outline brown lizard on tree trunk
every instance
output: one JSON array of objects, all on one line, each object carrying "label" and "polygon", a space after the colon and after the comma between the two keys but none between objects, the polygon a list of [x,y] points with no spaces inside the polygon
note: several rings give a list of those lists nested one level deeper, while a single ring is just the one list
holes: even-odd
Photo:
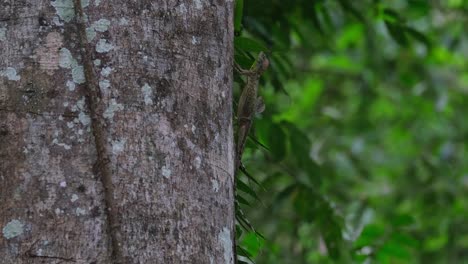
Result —
[{"label": "brown lizard on tree trunk", "polygon": [[[239,168],[245,172],[241,160],[247,138],[256,113],[262,112],[264,109],[264,103],[258,95],[259,80],[262,74],[269,66],[269,61],[265,53],[260,52],[256,61],[250,69],[248,70],[241,69],[240,65],[235,65],[236,70],[241,74],[247,76],[247,81],[242,91],[239,99],[237,112],[238,126],[238,132],[235,157],[235,165],[234,178]],[[235,241],[233,244],[234,263],[237,264],[237,246]],[[234,189],[236,192],[236,180],[234,180]],[[237,200],[234,205],[237,209]],[[233,231],[235,234],[235,224]]]},{"label": "brown lizard on tree trunk", "polygon": [[239,65],[236,65],[236,70],[241,74],[247,76],[247,81],[242,91],[238,104],[237,116],[238,120],[238,137],[236,149],[235,172],[237,172],[240,166],[242,166],[241,158],[244,150],[246,141],[256,113],[262,112],[264,109],[263,101],[258,96],[259,79],[269,66],[269,61],[265,53],[260,52],[256,61],[250,70],[244,70],[239,67]]}]

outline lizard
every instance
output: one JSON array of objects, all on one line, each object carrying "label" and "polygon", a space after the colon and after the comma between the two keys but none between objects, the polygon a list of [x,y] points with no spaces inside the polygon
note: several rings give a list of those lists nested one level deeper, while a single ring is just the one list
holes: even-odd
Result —
[{"label": "lizard", "polygon": [[238,137],[236,149],[235,166],[235,173],[243,165],[241,160],[245,145],[255,114],[264,111],[264,105],[261,97],[258,96],[259,81],[262,74],[266,71],[269,66],[269,60],[264,52],[260,52],[256,61],[249,70],[245,70],[236,64],[236,70],[242,75],[247,76],[247,80],[239,99],[237,112],[238,124]]},{"label": "lizard", "polygon": [[[260,76],[265,72],[269,65],[269,61],[265,53],[260,52],[256,61],[249,70],[243,70],[238,64],[234,64],[236,69],[241,75],[247,76],[247,80],[239,99],[237,112],[238,124],[238,138],[236,146],[234,177],[237,173],[238,169],[243,167],[241,160],[247,138],[256,113],[262,112],[264,109],[264,105],[261,97],[258,96],[258,91]],[[234,263],[238,263],[236,244],[234,241],[233,245]],[[236,182],[234,179],[234,192],[236,189]],[[235,225],[233,230],[235,234]]]}]

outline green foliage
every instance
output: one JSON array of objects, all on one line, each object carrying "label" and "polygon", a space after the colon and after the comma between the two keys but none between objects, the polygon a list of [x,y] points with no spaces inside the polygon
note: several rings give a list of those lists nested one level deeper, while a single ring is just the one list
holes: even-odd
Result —
[{"label": "green foliage", "polygon": [[[238,174],[237,211],[240,261],[267,263],[468,263],[468,163],[464,162],[468,153],[466,113],[468,106],[465,102],[468,91],[468,39],[465,28],[468,21],[468,0],[435,1],[415,0],[289,0],[245,0],[236,2],[235,29],[235,59],[242,67],[249,68],[259,51],[268,51],[271,66],[262,79],[260,91],[267,108],[256,120],[243,159],[247,174]],[[243,82],[241,76],[236,76],[234,95],[239,96]]]}]

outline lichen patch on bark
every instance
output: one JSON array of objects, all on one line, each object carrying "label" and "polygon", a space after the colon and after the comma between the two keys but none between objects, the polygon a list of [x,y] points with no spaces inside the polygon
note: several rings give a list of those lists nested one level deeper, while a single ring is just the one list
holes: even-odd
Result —
[{"label": "lichen patch on bark", "polygon": [[5,77],[9,80],[12,81],[18,81],[22,78],[21,77],[17,72],[15,68],[11,67],[7,67],[6,69],[2,70],[0,70],[0,76]]},{"label": "lichen patch on bark", "polygon": [[224,263],[233,263],[233,243],[230,229],[225,227],[224,227],[220,233],[219,232],[218,237],[219,243],[222,248],[224,252]]},{"label": "lichen patch on bark", "polygon": [[2,27],[0,27],[0,41],[5,41],[6,39],[6,33],[7,29]]},{"label": "lichen patch on bark", "polygon": [[22,222],[16,219],[9,221],[3,228],[2,231],[4,238],[9,239],[22,235],[24,230],[24,226]]},{"label": "lichen patch on bark", "polygon": [[100,39],[96,45],[96,51],[99,53],[106,53],[114,49],[114,47],[108,40],[104,39]]}]

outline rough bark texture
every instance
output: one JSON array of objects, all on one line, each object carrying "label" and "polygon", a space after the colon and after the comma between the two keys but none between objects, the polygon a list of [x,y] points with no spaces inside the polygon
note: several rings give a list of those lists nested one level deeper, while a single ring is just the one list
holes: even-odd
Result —
[{"label": "rough bark texture", "polygon": [[107,0],[22,0],[18,1],[0,0],[0,201],[0,263],[234,263],[233,242],[233,173],[234,169],[231,108],[232,62],[232,1],[170,0],[145,1]]}]

